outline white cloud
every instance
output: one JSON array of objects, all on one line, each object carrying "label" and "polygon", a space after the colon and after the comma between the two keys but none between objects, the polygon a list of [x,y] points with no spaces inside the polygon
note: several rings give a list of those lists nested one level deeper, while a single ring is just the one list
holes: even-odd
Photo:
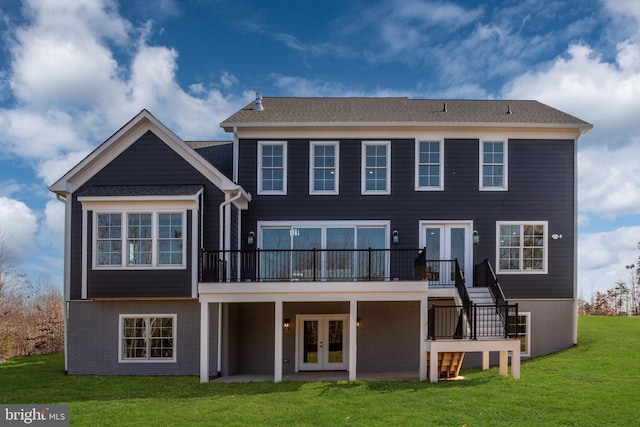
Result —
[{"label": "white cloud", "polygon": [[547,70],[527,73],[515,79],[505,93],[506,98],[536,99],[595,124],[594,128],[579,139],[578,186],[580,211],[587,211],[610,218],[640,212],[640,143],[640,121],[637,116],[640,111],[640,51],[638,46],[628,41],[618,46],[616,63],[607,63],[587,45],[571,45],[566,58],[558,58]]},{"label": "white cloud", "polygon": [[24,203],[18,200],[5,197],[0,197],[0,231],[5,239],[3,243],[7,244],[11,251],[15,256],[15,264],[19,263],[35,249],[34,238],[37,228],[37,221],[36,216],[32,210]]},{"label": "white cloud", "polygon": [[64,244],[65,208],[65,204],[57,200],[49,200],[45,206],[44,213],[44,218],[40,226],[40,229],[38,233],[38,242],[43,246],[48,246],[58,250],[59,253],[63,253]]},{"label": "white cloud", "polygon": [[[640,254],[638,247],[640,240],[640,225],[631,227],[622,227],[612,231],[596,233],[584,233],[579,236],[578,247],[578,282],[582,293],[596,291],[603,291],[614,286],[619,281],[629,281],[629,272],[625,267],[631,264],[638,264],[638,258]],[[588,299],[590,295],[579,295]]]}]

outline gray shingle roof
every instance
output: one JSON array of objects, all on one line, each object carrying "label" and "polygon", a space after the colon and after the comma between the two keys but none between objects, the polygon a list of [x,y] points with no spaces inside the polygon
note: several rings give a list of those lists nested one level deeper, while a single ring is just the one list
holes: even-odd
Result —
[{"label": "gray shingle roof", "polygon": [[131,186],[94,186],[86,188],[78,193],[78,197],[111,197],[118,196],[122,197],[133,196],[183,196],[194,195],[204,187],[200,185],[133,185]]},{"label": "gray shingle roof", "polygon": [[530,100],[465,100],[386,98],[276,98],[266,97],[261,100],[265,110],[257,111],[253,109],[255,102],[252,102],[222,122],[221,126],[229,132],[234,126],[245,127],[271,125],[292,125],[296,126],[341,124],[355,126],[376,123],[382,123],[402,125],[468,125],[493,124],[500,125],[565,126],[579,128],[591,128],[590,124],[573,116],[536,101]]}]

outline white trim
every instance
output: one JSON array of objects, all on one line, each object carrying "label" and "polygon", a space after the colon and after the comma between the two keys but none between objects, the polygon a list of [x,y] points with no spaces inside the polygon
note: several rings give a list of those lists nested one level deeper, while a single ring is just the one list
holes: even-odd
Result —
[{"label": "white trim", "polygon": [[[388,140],[384,141],[361,141],[361,195],[387,195],[391,194],[391,141]],[[386,164],[385,168],[386,188],[383,190],[366,190],[366,172],[367,168],[366,163],[366,149],[371,146],[384,146],[386,149]]]},{"label": "white trim", "polygon": [[[199,233],[199,221],[198,221],[200,212],[198,207],[191,209],[191,243],[192,241],[191,250],[192,270],[191,274],[192,288],[192,297],[197,299],[199,277],[198,273],[199,259],[198,243]],[[187,230],[186,228],[187,224],[185,224],[185,234]]]},{"label": "white trim", "polygon": [[[420,137],[415,139],[415,191],[444,191],[444,139],[437,137]],[[419,168],[420,166],[420,144],[423,142],[437,142],[439,145],[439,186],[420,186],[420,180]]]},{"label": "white trim", "polygon": [[[495,250],[496,260],[496,273],[517,275],[526,274],[548,274],[549,243],[548,228],[548,221],[496,221],[496,246]],[[524,246],[521,238],[519,249],[520,249],[520,270],[503,270],[500,266],[500,225],[517,225],[521,226],[528,225],[543,225],[544,229],[544,259],[543,261],[544,265],[542,270],[522,270],[522,253]],[[521,237],[522,235],[522,229],[521,231]]]},{"label": "white trim", "polygon": [[[81,299],[87,299],[88,293],[88,255],[87,251],[88,245],[88,209],[84,206],[82,206],[82,232],[81,245],[82,243],[81,254],[82,259],[81,262]],[[91,246],[94,248],[93,250],[95,253],[95,246]],[[95,217],[94,220],[95,223]]]},{"label": "white trim", "polygon": [[[177,340],[177,314],[173,313],[174,314],[119,314],[118,331],[118,363],[177,363],[177,351],[178,347]],[[122,350],[123,332],[123,318],[141,318],[150,319],[159,317],[172,319],[172,358],[151,358],[149,354],[147,354],[147,358],[130,358],[132,359],[123,358]],[[147,348],[149,345],[149,336],[144,337],[147,344]],[[149,323],[147,321],[146,329],[148,334]]]},{"label": "white trim", "polygon": [[283,366],[283,315],[283,302],[277,299],[274,303],[274,382],[282,382]]},{"label": "white trim", "polygon": [[[146,270],[150,269],[159,270],[175,270],[186,269],[187,263],[187,224],[186,209],[177,209],[173,206],[159,209],[155,205],[153,208],[147,207],[139,207],[132,209],[121,209],[103,206],[103,208],[92,212],[92,270]],[[122,257],[120,265],[98,265],[98,214],[121,214],[121,229]],[[158,243],[160,240],[158,236],[159,218],[159,214],[176,213],[181,215],[182,237],[182,264],[159,264],[158,259]],[[128,245],[129,236],[128,235],[127,218],[129,214],[151,214],[152,246],[151,253],[152,257],[151,264],[129,264],[128,260],[130,257]],[[86,254],[83,259],[87,259]],[[86,231],[83,236],[87,234]]]},{"label": "white trim", "polygon": [[[287,183],[288,179],[287,170],[287,165],[288,161],[287,156],[287,141],[258,141],[257,154],[257,192],[261,195],[287,195]],[[282,190],[263,190],[263,168],[262,164],[263,150],[264,146],[282,146],[282,160],[283,186]]]},{"label": "white trim", "polygon": [[210,328],[209,315],[209,302],[201,302],[200,303],[200,383],[206,383],[209,379],[209,333]]},{"label": "white trim", "polygon": [[228,178],[191,148],[173,132],[146,110],[143,110],[127,123],[57,181],[49,187],[50,191],[60,194],[71,194],[79,188],[114,159],[137,141],[148,131],[152,132],[212,183],[222,190],[241,190],[245,196],[250,197],[243,189]]},{"label": "white trim", "polygon": [[[465,258],[464,263],[465,269],[464,274],[467,287],[473,287],[473,281],[473,220],[419,220],[419,247],[424,248],[426,244],[424,229],[430,226],[439,226],[445,229],[448,227],[465,227]],[[441,259],[445,259],[447,257],[446,253],[450,251],[450,247],[446,247],[446,243],[450,240],[444,234],[440,237],[445,241],[445,247],[441,247]]]},{"label": "white trim", "polygon": [[521,356],[530,357],[531,353],[531,312],[518,312],[518,316],[522,316],[526,318],[526,330],[525,334],[526,334],[525,344],[526,352],[521,352]]},{"label": "white trim", "polygon": [[[310,141],[309,146],[309,195],[338,195],[339,193],[339,150],[339,141]],[[314,186],[315,158],[315,146],[334,146],[334,190],[315,190]]]},{"label": "white trim", "polygon": [[426,297],[420,299],[420,332],[419,337],[420,341],[419,346],[419,380],[424,382],[427,378],[427,366],[426,361],[427,345],[428,325],[427,312],[428,300]]},{"label": "white trim", "polygon": [[[508,147],[508,139],[503,137],[490,138],[487,137],[479,139],[479,191],[508,191],[508,160],[509,156]],[[502,186],[484,186],[483,181],[483,166],[485,165],[484,160],[484,143],[503,143],[503,181]]]},{"label": "white trim", "polygon": [[[351,325],[350,318],[354,319],[358,318],[347,314],[339,313],[333,314],[296,314],[296,332],[295,343],[296,349],[295,372],[314,370],[348,370],[350,357],[350,333]],[[318,350],[317,359],[317,363],[307,363],[303,362],[304,352],[299,350],[304,344],[304,329],[303,322],[307,320],[318,320],[318,346],[320,346],[320,341],[324,340],[328,331],[326,330],[327,322],[331,320],[338,320],[343,322],[342,338],[343,350],[343,358],[341,363],[331,363],[324,357],[328,355],[325,351]],[[328,349],[328,341],[325,346],[324,349]],[[279,330],[282,330],[281,322]]]},{"label": "white trim", "polygon": [[357,374],[357,322],[358,300],[352,297],[349,302],[350,311],[348,321],[349,328],[348,345],[348,350],[349,354],[348,361],[348,373],[350,381],[355,381]]}]

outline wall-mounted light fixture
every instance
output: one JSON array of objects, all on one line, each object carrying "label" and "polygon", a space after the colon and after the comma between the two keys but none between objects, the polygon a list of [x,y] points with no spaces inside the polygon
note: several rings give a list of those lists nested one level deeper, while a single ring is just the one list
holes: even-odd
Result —
[{"label": "wall-mounted light fixture", "polygon": [[251,230],[248,234],[247,239],[247,243],[250,247],[251,246],[254,244],[255,240],[255,233],[252,231]]},{"label": "wall-mounted light fixture", "polygon": [[358,317],[356,321],[356,327],[359,328],[360,328],[360,327],[362,323],[360,318]]},{"label": "wall-mounted light fixture", "polygon": [[479,245],[480,241],[480,239],[478,231],[474,230],[473,233],[473,245],[474,247]]},{"label": "wall-mounted light fixture", "polygon": [[291,324],[290,326],[290,322],[289,318],[285,318],[283,322],[283,327],[284,331],[289,331]]},{"label": "wall-mounted light fixture", "polygon": [[397,230],[394,230],[392,233],[392,243],[394,244],[398,244],[399,242],[399,234]]},{"label": "wall-mounted light fixture", "polygon": [[552,239],[556,240],[564,238],[562,234],[555,234],[555,233],[551,235]]}]

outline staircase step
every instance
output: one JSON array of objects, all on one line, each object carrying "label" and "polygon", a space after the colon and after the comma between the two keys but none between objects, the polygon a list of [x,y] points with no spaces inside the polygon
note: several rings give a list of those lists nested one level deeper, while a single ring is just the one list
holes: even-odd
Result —
[{"label": "staircase step", "polygon": [[[465,352],[440,352],[438,355],[438,379],[452,379],[458,377],[464,358]],[[427,372],[429,372],[429,365],[430,361],[429,352],[427,352]]]}]

